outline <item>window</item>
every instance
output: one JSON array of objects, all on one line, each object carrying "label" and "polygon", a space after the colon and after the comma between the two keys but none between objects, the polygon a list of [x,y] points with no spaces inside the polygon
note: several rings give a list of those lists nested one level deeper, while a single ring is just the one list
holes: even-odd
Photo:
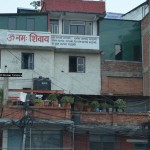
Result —
[{"label": "window", "polygon": [[32,53],[22,53],[22,69],[34,69],[34,54]]},{"label": "window", "polygon": [[[32,141],[31,146],[34,149],[42,149],[40,150],[44,149],[42,150],[47,149],[61,149],[62,147],[61,133],[58,131],[41,130],[40,130],[32,130],[32,133],[31,140],[32,138],[31,143]],[[28,140],[25,147],[29,147],[30,144]]]},{"label": "window", "polygon": [[69,72],[75,72],[84,73],[85,71],[85,57],[74,56],[70,56],[69,59]]},{"label": "window", "polygon": [[8,150],[17,149],[15,150],[19,149],[17,150],[22,149],[22,134],[21,130],[11,129],[9,129],[8,132]]},{"label": "window", "polygon": [[122,46],[120,44],[116,44],[115,47],[115,59],[118,60],[122,60]]},{"label": "window", "polygon": [[134,61],[141,61],[142,59],[142,54],[140,46],[134,46]]},{"label": "window", "polygon": [[59,32],[59,25],[58,20],[50,20],[50,32],[54,34],[58,34]]},{"label": "window", "polygon": [[70,34],[74,34],[85,35],[85,22],[79,21],[71,21],[70,28]]},{"label": "window", "polygon": [[16,18],[12,17],[8,19],[8,30],[16,30]]},{"label": "window", "polygon": [[27,23],[26,21],[27,25],[27,31],[34,31],[35,30],[34,27],[34,23],[35,25],[34,20],[33,18],[27,18]]},{"label": "window", "polygon": [[[31,134],[31,139],[30,136],[30,132],[27,132],[26,136],[25,147],[26,150],[32,149],[41,150],[58,149],[62,149],[62,135],[60,131],[44,130],[36,130],[32,129]],[[22,140],[23,134],[22,130],[13,129],[9,129],[8,132],[8,150],[20,150],[22,149],[22,145],[23,141]]]},{"label": "window", "polygon": [[92,30],[93,30],[92,22],[88,21],[74,21],[64,20],[63,23],[63,33],[66,34],[72,34],[77,35],[75,34],[80,35],[91,35],[93,34]]},{"label": "window", "polygon": [[146,144],[135,144],[135,150],[149,150],[150,149],[150,145],[149,145],[145,143]]},{"label": "window", "polygon": [[111,136],[107,135],[90,135],[90,143],[89,147],[90,146],[89,150],[111,150],[109,149],[114,150],[116,149],[116,145],[115,143],[116,139],[115,141],[115,136],[111,135],[113,136],[109,135]]}]

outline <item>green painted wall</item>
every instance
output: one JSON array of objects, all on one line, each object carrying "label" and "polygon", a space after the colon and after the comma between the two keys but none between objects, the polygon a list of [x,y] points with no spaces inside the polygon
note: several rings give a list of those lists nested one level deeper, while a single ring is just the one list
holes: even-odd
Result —
[{"label": "green painted wall", "polygon": [[[99,22],[99,26],[100,44],[100,48],[103,52],[104,50],[104,58],[107,60],[115,60],[115,45],[118,44],[122,45],[122,59],[120,60],[131,61],[141,61],[142,58],[141,53],[142,55],[141,38],[141,23],[138,21],[119,20],[105,19],[104,19]],[[135,59],[135,55],[134,46],[138,46],[140,49],[139,55],[138,58]]]},{"label": "green painted wall", "polygon": [[47,23],[47,14],[36,15],[32,14],[34,15],[28,14],[23,14],[25,15],[19,14],[20,15],[16,14],[13,14],[15,15],[9,14],[11,15],[7,14],[9,15],[0,15],[0,29],[8,29],[8,24],[10,16],[11,17],[16,18],[16,30],[26,30],[26,21],[29,17],[30,18],[34,19],[35,25],[34,29],[36,30],[34,31],[46,31],[48,30]]}]

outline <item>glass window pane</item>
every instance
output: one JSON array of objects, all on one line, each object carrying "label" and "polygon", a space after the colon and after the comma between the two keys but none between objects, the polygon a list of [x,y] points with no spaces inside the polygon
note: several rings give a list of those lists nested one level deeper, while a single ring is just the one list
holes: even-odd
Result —
[{"label": "glass window pane", "polygon": [[[58,149],[56,148],[61,149],[62,147],[61,136],[60,131],[58,135],[58,132],[54,133],[47,133],[44,131],[37,131],[36,134],[33,130],[32,135],[32,147],[33,149],[40,148],[41,150],[48,149]],[[29,142],[27,145],[29,146]]]},{"label": "glass window pane", "polygon": [[21,131],[22,130],[18,130],[12,129],[10,130],[8,130],[8,150],[15,150],[23,148],[22,147],[22,139],[23,135]]},{"label": "glass window pane", "polygon": [[84,64],[84,57],[78,57],[78,64]]},{"label": "glass window pane", "polygon": [[81,25],[79,25],[78,28],[78,34],[81,35],[85,35],[85,26]]},{"label": "glass window pane", "polygon": [[16,18],[9,18],[8,23],[8,29],[11,30],[16,30]]},{"label": "glass window pane", "polygon": [[84,34],[88,35],[92,35],[93,34],[92,29],[93,29],[92,24],[92,22],[86,22],[86,33]]},{"label": "glass window pane", "polygon": [[78,72],[84,72],[84,65],[78,65]]},{"label": "glass window pane", "polygon": [[102,143],[98,142],[90,142],[90,150],[103,150],[102,147]]},{"label": "glass window pane", "polygon": [[30,18],[28,18],[27,21],[27,31],[34,31],[35,30],[34,27],[34,19]]},{"label": "glass window pane", "polygon": [[77,72],[77,58],[75,57],[69,57],[69,72]]},{"label": "glass window pane", "polygon": [[80,72],[85,72],[85,58],[83,57],[77,57],[77,71]]},{"label": "glass window pane", "polygon": [[58,34],[59,32],[59,24],[58,20],[52,20],[54,19],[50,20],[50,32],[54,34]]},{"label": "glass window pane", "polygon": [[34,54],[32,53],[22,53],[22,69],[34,69]]},{"label": "glass window pane", "polygon": [[75,25],[71,25],[70,28],[70,34],[78,34],[77,26]]},{"label": "glass window pane", "polygon": [[69,29],[70,23],[70,21],[64,20],[63,25],[63,33],[65,34],[69,34],[69,30],[71,29]]},{"label": "glass window pane", "polygon": [[104,144],[103,142],[103,150],[111,150],[109,149],[114,150],[114,143],[109,142],[105,142]]}]

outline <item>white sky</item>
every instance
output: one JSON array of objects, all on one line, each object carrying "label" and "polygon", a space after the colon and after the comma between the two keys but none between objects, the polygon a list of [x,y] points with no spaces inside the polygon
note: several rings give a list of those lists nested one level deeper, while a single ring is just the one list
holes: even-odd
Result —
[{"label": "white sky", "polygon": [[[108,12],[125,13],[131,10],[142,3],[146,1],[147,0],[105,0],[106,4],[106,11]],[[35,0],[0,0],[0,4],[1,8],[0,9],[0,13],[16,13],[17,11],[17,7],[32,9],[34,8],[29,4],[33,1],[37,1]]]}]

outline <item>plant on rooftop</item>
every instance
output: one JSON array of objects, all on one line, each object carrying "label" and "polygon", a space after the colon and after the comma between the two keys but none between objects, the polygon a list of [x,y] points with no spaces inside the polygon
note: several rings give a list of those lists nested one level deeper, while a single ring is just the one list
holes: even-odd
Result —
[{"label": "plant on rooftop", "polygon": [[122,110],[123,112],[126,106],[126,101],[120,98],[118,99],[114,102],[114,107]]}]

